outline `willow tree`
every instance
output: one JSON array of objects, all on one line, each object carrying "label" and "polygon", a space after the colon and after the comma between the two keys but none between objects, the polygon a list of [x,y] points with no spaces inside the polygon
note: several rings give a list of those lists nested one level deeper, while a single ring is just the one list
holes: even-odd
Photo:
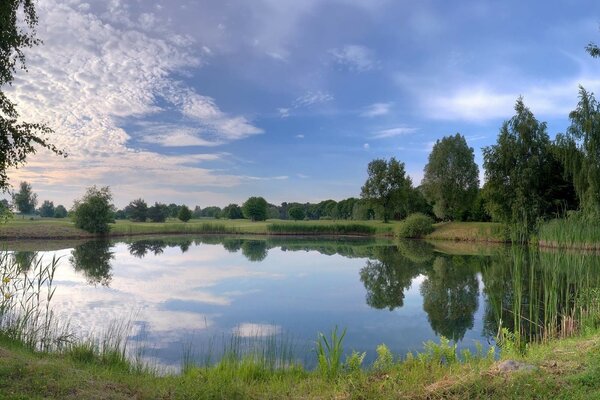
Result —
[{"label": "willow tree", "polygon": [[441,219],[462,220],[466,218],[468,212],[471,208],[478,192],[479,181],[478,177],[479,171],[474,159],[474,150],[468,146],[464,137],[458,133],[456,135],[445,137],[435,143],[424,170],[424,177],[422,185],[423,192],[429,203],[433,204],[433,211],[437,217]]},{"label": "willow tree", "polygon": [[561,152],[563,163],[566,169],[573,179],[573,183],[580,203],[580,207],[585,217],[596,219],[600,219],[600,105],[593,94],[580,87],[578,107],[569,114],[571,124],[564,135],[557,135],[557,143]]},{"label": "willow tree", "polygon": [[56,153],[63,154],[57,148],[48,142],[47,136],[54,132],[44,124],[24,122],[20,120],[16,104],[9,99],[2,89],[12,84],[18,68],[25,69],[25,58],[24,49],[40,44],[40,40],[35,37],[35,30],[38,20],[33,0],[1,0],[0,5],[0,192],[8,189],[8,182],[7,169],[24,163],[28,155],[35,153],[36,145],[47,148]]}]

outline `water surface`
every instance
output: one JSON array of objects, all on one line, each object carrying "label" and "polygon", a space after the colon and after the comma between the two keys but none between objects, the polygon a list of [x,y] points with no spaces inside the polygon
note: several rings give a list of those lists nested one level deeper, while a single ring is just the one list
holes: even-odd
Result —
[{"label": "water surface", "polygon": [[531,252],[527,249],[502,247],[471,249],[447,247],[442,250],[420,241],[389,242],[366,239],[265,239],[209,236],[193,238],[185,237],[146,238],[138,240],[79,242],[65,248],[54,242],[51,250],[33,251],[15,250],[13,256],[26,267],[33,258],[62,257],[53,282],[56,291],[51,303],[59,318],[68,320],[79,337],[101,335],[113,321],[131,321],[130,345],[143,349],[146,360],[163,367],[177,369],[190,348],[196,356],[220,348],[220,342],[232,336],[255,338],[276,335],[294,343],[298,359],[309,366],[314,364],[313,346],[318,332],[330,332],[336,325],[347,330],[344,346],[346,350],[367,351],[367,361],[374,358],[376,346],[384,342],[396,355],[421,350],[425,341],[445,336],[462,347],[473,348],[476,341],[489,346],[501,325],[532,339],[546,335],[551,324],[558,326],[577,308],[583,292],[587,296],[598,287],[598,257],[594,255]]}]

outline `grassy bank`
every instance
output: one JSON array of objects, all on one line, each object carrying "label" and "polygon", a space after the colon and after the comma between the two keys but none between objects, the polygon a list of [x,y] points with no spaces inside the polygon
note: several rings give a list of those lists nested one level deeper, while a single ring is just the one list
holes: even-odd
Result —
[{"label": "grassy bank", "polygon": [[430,234],[425,239],[434,240],[476,241],[491,242],[508,242],[508,236],[505,228],[501,223],[483,222],[446,222],[433,225],[435,230]]},{"label": "grassy bank", "polygon": [[[247,220],[192,220],[186,223],[176,220],[170,220],[164,223],[143,223],[120,220],[111,225],[110,236],[158,235],[163,234],[220,234],[277,235],[371,235],[392,236],[396,223],[385,224],[379,221],[295,221],[273,220],[254,222]],[[76,228],[70,220],[44,219],[13,219],[4,224],[0,224],[0,239],[6,240],[25,239],[76,239],[93,237],[93,235]]]},{"label": "grassy bank", "polygon": [[353,398],[412,399],[516,398],[525,399],[553,398],[590,399],[600,397],[600,335],[596,333],[531,346],[526,356],[518,356],[507,351],[503,358],[524,362],[532,367],[526,371],[504,372],[499,369],[499,363],[486,355],[467,355],[467,360],[459,362],[452,346],[430,344],[425,352],[399,361],[380,347],[380,357],[373,365],[362,369],[356,368],[356,359],[345,364],[337,375],[328,375],[319,370],[309,371],[293,366],[281,369],[273,369],[250,360],[226,361],[211,367],[191,367],[179,375],[160,376],[143,370],[132,370],[125,364],[98,357],[82,357],[73,352],[55,353],[35,353],[16,342],[0,337],[0,399],[25,399],[48,398],[73,399],[87,398],[102,399],[234,399],[239,398],[262,399],[294,398],[311,399],[349,399]]}]

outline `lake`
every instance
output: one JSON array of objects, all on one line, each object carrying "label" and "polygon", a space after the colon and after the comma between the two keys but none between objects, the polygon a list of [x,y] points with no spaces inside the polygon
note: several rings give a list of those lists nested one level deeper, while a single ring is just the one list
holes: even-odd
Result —
[{"label": "lake", "polygon": [[275,336],[293,347],[297,359],[309,367],[315,364],[314,345],[319,331],[328,334],[335,326],[347,330],[343,349],[367,352],[366,363],[374,359],[376,346],[384,342],[397,356],[423,349],[423,342],[445,336],[464,348],[474,349],[477,341],[486,348],[493,343],[501,325],[528,341],[567,333],[575,327],[589,322],[584,317],[595,307],[600,280],[600,264],[598,255],[549,251],[535,251],[519,247],[496,246],[492,247],[445,243],[436,246],[422,241],[397,242],[369,239],[283,238],[203,237],[170,237],[67,243],[58,242],[34,244],[19,242],[19,248],[8,246],[13,258],[26,270],[33,259],[48,261],[54,256],[60,258],[52,283],[56,290],[50,303],[58,319],[69,322],[70,328],[80,338],[99,336],[117,323],[129,323],[129,348],[150,364],[166,370],[177,370],[185,357],[200,362],[210,355],[217,357],[224,344],[233,337],[251,341]]}]

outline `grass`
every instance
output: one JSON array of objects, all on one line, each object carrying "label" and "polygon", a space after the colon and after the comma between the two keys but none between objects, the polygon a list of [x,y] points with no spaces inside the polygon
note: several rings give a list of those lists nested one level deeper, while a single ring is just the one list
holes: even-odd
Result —
[{"label": "grass", "polygon": [[596,222],[592,222],[577,218],[567,218],[565,219],[555,219],[545,223],[540,226],[538,237],[539,245],[543,247],[564,248],[600,251],[600,231]]},{"label": "grass", "polygon": [[446,222],[434,224],[434,231],[424,238],[431,240],[477,241],[486,242],[508,242],[508,237],[505,228],[502,224],[489,222]]},{"label": "grass", "polygon": [[392,231],[390,226],[389,230],[382,227],[376,227],[367,223],[322,223],[314,224],[309,222],[298,222],[274,223],[267,225],[267,232],[270,234],[307,235],[360,235],[371,236],[380,233],[387,233]]},{"label": "grass", "polygon": [[249,358],[234,361],[227,360],[210,367],[190,367],[184,374],[161,376],[147,371],[117,368],[92,357],[76,358],[71,354],[35,353],[16,342],[0,337],[0,398],[9,399],[57,398],[64,399],[92,398],[97,399],[264,399],[294,398],[311,399],[333,398],[338,399],[425,399],[504,398],[537,399],[542,398],[587,399],[600,397],[600,336],[597,332],[582,337],[557,340],[530,346],[525,356],[507,352],[502,357],[524,362],[535,367],[535,371],[506,373],[499,371],[497,361],[487,353],[471,354],[458,354],[450,342],[427,343],[423,353],[394,357],[382,345],[378,349],[378,358],[373,365],[362,368],[352,368],[347,359],[337,376],[332,379],[318,370],[308,371],[298,366],[276,369],[272,369]]}]

